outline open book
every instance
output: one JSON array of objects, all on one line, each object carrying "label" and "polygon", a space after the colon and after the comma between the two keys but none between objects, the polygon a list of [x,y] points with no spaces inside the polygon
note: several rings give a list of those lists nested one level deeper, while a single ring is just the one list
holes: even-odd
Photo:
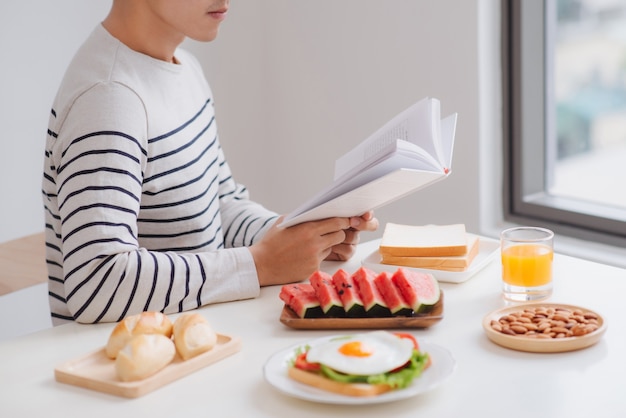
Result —
[{"label": "open book", "polygon": [[285,227],[291,226],[304,222],[333,217],[345,217],[358,216],[368,211],[381,207],[445,178],[450,174],[457,117],[455,113],[441,120],[439,100],[432,98],[424,98],[396,116],[364,141],[336,161],[334,179],[332,183],[308,201],[286,216],[280,226]]}]

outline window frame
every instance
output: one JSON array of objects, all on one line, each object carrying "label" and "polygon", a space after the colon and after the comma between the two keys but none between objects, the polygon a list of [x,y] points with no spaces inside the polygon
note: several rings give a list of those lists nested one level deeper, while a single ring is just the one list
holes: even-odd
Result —
[{"label": "window frame", "polygon": [[503,188],[503,216],[506,221],[525,224],[533,224],[550,228],[559,234],[610,245],[626,246],[626,210],[601,205],[574,199],[550,195],[546,191],[551,172],[546,163],[555,159],[556,149],[547,149],[544,145],[549,133],[555,132],[550,113],[551,87],[548,75],[552,67],[550,49],[552,35],[546,22],[556,16],[555,2],[546,1],[534,2],[519,0],[504,0],[502,5],[503,109],[503,149],[504,153]]}]

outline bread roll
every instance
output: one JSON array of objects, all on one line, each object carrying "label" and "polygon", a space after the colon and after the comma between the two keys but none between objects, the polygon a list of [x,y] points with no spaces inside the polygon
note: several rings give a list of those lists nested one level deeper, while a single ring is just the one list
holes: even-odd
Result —
[{"label": "bread roll", "polygon": [[115,326],[110,335],[105,349],[106,353],[109,358],[115,359],[119,350],[121,350],[133,336],[144,334],[160,334],[171,338],[173,326],[171,320],[165,315],[159,312],[142,312],[142,313],[126,317]]},{"label": "bread roll", "polygon": [[123,381],[131,381],[144,379],[154,374],[169,364],[174,358],[176,353],[176,349],[171,339],[161,334],[141,334],[131,338],[128,342],[118,353],[115,362],[115,369],[118,377]]},{"label": "bread roll", "polygon": [[213,348],[217,341],[217,335],[207,320],[203,316],[198,313],[189,313],[181,315],[174,323],[173,330],[174,342],[177,350],[181,357],[185,360],[192,358]]}]

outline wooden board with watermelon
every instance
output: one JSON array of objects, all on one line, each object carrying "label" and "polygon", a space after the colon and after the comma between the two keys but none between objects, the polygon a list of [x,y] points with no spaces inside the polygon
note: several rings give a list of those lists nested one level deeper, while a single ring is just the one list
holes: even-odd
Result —
[{"label": "wooden board with watermelon", "polygon": [[279,297],[285,304],[279,320],[288,327],[299,329],[382,329],[405,328],[427,328],[443,319],[443,293],[440,289],[437,281],[432,275],[399,267],[395,273],[385,272],[378,274],[365,267],[360,267],[353,275],[340,268],[333,275],[320,271],[314,272],[309,278],[308,282],[295,283],[282,286]]}]

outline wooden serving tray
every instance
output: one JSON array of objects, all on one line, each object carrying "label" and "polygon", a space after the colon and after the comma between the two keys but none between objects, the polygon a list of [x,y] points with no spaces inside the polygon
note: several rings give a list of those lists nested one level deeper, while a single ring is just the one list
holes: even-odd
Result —
[{"label": "wooden serving tray", "polygon": [[241,347],[241,339],[219,334],[216,346],[209,351],[185,361],[177,354],[172,362],[159,372],[143,380],[128,382],[122,382],[117,376],[115,370],[115,361],[107,356],[104,347],[83,357],[69,361],[55,368],[55,379],[59,382],[77,386],[127,398],[135,398],[141,396],[222,359],[239,351]]},{"label": "wooden serving tray", "polygon": [[312,330],[327,329],[387,329],[410,328],[426,328],[431,326],[443,319],[443,291],[441,291],[440,298],[431,311],[423,314],[415,314],[412,316],[404,316],[373,318],[369,317],[361,318],[299,318],[292,309],[286,305],[281,312],[280,321],[287,326],[296,329],[308,329]]}]

